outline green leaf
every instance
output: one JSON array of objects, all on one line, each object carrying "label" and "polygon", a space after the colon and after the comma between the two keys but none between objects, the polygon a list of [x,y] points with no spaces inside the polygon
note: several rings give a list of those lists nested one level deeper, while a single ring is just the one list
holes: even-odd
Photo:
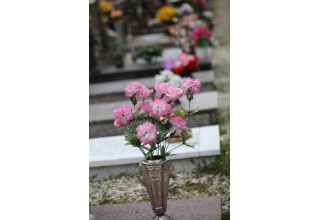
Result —
[{"label": "green leaf", "polygon": [[161,156],[165,156],[166,155],[165,148],[163,145],[161,148]]},{"label": "green leaf", "polygon": [[143,145],[139,146],[147,151],[151,150],[150,149]]},{"label": "green leaf", "polygon": [[198,111],[199,113],[199,106],[197,109],[191,112],[190,113],[189,115],[191,116],[197,113]]},{"label": "green leaf", "polygon": [[185,143],[183,144],[191,148],[195,148],[195,146],[191,144]]},{"label": "green leaf", "polygon": [[157,148],[155,143],[153,143],[150,148],[150,151],[153,151]]},{"label": "green leaf", "polygon": [[134,118],[137,118],[138,117],[141,110],[142,109],[138,109],[134,114]]},{"label": "green leaf", "polygon": [[186,139],[185,133],[184,131],[181,135],[182,139],[182,142],[185,143]]},{"label": "green leaf", "polygon": [[137,139],[136,138],[130,141],[130,142],[132,146],[136,147],[140,147],[141,146],[141,142]]},{"label": "green leaf", "polygon": [[152,153],[150,152],[148,152],[145,156],[145,157],[147,160],[150,156],[151,158]]},{"label": "green leaf", "polygon": [[164,131],[160,131],[158,135],[157,136],[156,142],[158,143],[162,141],[160,140],[162,140],[164,135]]}]

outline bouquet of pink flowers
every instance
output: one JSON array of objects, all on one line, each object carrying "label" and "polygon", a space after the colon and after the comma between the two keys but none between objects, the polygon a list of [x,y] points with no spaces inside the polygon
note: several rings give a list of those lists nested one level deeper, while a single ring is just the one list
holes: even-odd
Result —
[{"label": "bouquet of pink flowers", "polygon": [[[190,103],[193,98],[193,95],[200,92],[200,83],[198,79],[185,78],[182,82],[180,88],[176,88],[167,83],[163,82],[158,83],[154,88],[155,92],[154,97],[150,100],[149,98],[154,91],[147,88],[139,82],[132,82],[127,85],[125,89],[125,96],[129,97],[133,106],[127,105],[120,106],[114,110],[114,125],[118,127],[125,127],[124,133],[127,144],[139,149],[147,160],[153,160],[163,158],[170,155],[173,150],[183,145],[190,147],[194,147],[193,145],[186,143],[187,132],[188,128],[187,124],[183,118],[174,114],[175,101],[183,95],[185,95],[189,102],[189,111],[181,109],[181,111],[184,111],[182,115],[189,117],[188,124],[190,123],[190,117],[198,111],[190,111]],[[170,150],[168,149],[171,139],[181,137],[182,143],[176,147]]]},{"label": "bouquet of pink flowers", "polygon": [[208,27],[207,23],[202,20],[200,20],[198,16],[194,14],[191,15],[187,16],[186,16],[176,25],[172,26],[168,28],[168,32],[174,37],[176,38],[176,42],[183,50],[184,51],[188,53],[192,53],[192,49],[191,48],[196,46],[203,47],[212,46],[213,37],[214,35],[210,28]]}]

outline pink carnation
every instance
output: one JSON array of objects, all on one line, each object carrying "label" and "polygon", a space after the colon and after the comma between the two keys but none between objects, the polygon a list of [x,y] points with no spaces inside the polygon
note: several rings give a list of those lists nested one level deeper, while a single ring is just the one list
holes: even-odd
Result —
[{"label": "pink carnation", "polygon": [[140,109],[144,111],[145,112],[149,112],[150,105],[149,102],[145,101],[146,102],[139,103],[136,105],[135,110],[140,110]]},{"label": "pink carnation", "polygon": [[179,99],[183,92],[183,90],[179,88],[169,87],[168,91],[167,91],[166,95],[170,100],[174,101],[178,99]]},{"label": "pink carnation", "polygon": [[134,117],[130,106],[128,105],[124,105],[119,107],[114,110],[114,119],[115,117],[114,125],[118,127],[130,124],[130,123],[133,119],[133,117]]},{"label": "pink carnation", "polygon": [[155,125],[149,122],[145,122],[144,124],[140,125],[136,128],[136,136],[140,141],[143,144],[151,144],[156,140],[157,132]]},{"label": "pink carnation", "polygon": [[170,118],[169,121],[172,125],[171,132],[173,133],[175,132],[177,134],[181,134],[184,130],[185,132],[186,127],[186,123],[182,118],[177,116],[174,116]]},{"label": "pink carnation", "polygon": [[187,95],[189,87],[190,88],[191,88],[192,95],[193,94],[200,93],[200,88],[201,84],[199,80],[196,79],[194,80],[189,77],[185,78],[184,78],[181,84],[181,89],[182,89],[184,94]]},{"label": "pink carnation", "polygon": [[164,82],[161,82],[157,84],[156,83],[155,88],[156,91],[155,98],[161,99],[159,98],[163,98],[163,97],[168,91],[169,87],[170,87],[172,86],[168,83]]},{"label": "pink carnation", "polygon": [[168,104],[166,100],[162,99],[156,99],[153,101],[154,102],[150,104],[149,111],[150,116],[157,118],[159,118],[163,116],[168,115],[170,112],[171,114],[172,109],[171,105]]},{"label": "pink carnation", "polygon": [[136,100],[141,101],[139,100],[144,100],[148,98],[152,92],[153,91],[149,89],[145,87],[145,86],[138,82],[131,82],[126,86],[125,91],[125,96],[129,97],[133,97],[131,96],[136,95]]}]

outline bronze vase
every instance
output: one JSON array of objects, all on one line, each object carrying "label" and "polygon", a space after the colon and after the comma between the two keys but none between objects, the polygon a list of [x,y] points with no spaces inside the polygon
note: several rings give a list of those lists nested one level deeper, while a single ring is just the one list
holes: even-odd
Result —
[{"label": "bronze vase", "polygon": [[150,199],[153,211],[156,215],[151,220],[171,220],[171,217],[165,214],[167,207],[167,198],[169,185],[170,171],[170,160],[165,158],[161,159],[155,160],[145,160],[139,163],[139,169],[140,173],[143,177],[144,182]]}]

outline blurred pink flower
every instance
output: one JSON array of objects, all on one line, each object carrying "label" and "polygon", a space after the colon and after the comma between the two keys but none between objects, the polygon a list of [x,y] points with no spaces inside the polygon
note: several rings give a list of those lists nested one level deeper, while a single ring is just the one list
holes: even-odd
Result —
[{"label": "blurred pink flower", "polygon": [[192,34],[192,43],[195,44],[196,44],[199,39],[201,38],[209,40],[212,36],[212,33],[208,27],[209,26],[203,25],[201,26],[197,26],[194,30]]},{"label": "blurred pink flower", "polygon": [[191,89],[191,93],[193,94],[200,93],[200,88],[201,84],[199,80],[195,79],[194,81],[192,78],[189,77],[185,78],[184,78],[181,84],[181,89],[183,90],[183,94],[187,95],[189,87]]},{"label": "blurred pink flower", "polygon": [[186,123],[182,118],[177,116],[174,116],[170,118],[169,121],[172,125],[171,130],[172,133],[180,134],[184,131],[186,130]]},{"label": "blurred pink flower", "polygon": [[150,116],[154,117],[155,118],[159,118],[163,116],[167,115],[171,112],[172,108],[171,105],[168,104],[166,100],[162,99],[156,99],[153,101],[154,102],[150,104],[149,111]]},{"label": "blurred pink flower", "polygon": [[178,99],[179,99],[183,92],[183,90],[179,88],[169,87],[168,91],[167,91],[166,95],[170,100],[174,101]]},{"label": "blurred pink flower", "polygon": [[145,86],[138,82],[131,82],[126,86],[125,91],[125,96],[129,97],[133,97],[131,96],[135,95],[137,101],[144,100],[149,97],[152,92],[153,91],[149,89],[145,87]]},{"label": "blurred pink flower", "polygon": [[114,116],[115,122],[114,120],[114,125],[118,127],[130,124],[130,123],[133,119],[133,117],[134,117],[130,106],[128,105],[124,105],[119,107],[114,110]]},{"label": "blurred pink flower", "polygon": [[180,41],[181,44],[183,44],[187,42],[186,38],[181,38]]},{"label": "blurred pink flower", "polygon": [[151,144],[156,140],[157,132],[155,125],[149,122],[145,122],[144,124],[140,125],[136,128],[136,136],[140,141],[143,144]]},{"label": "blurred pink flower", "polygon": [[156,92],[155,97],[156,98],[160,99],[164,97],[163,96],[168,92],[168,89],[172,86],[168,83],[164,82],[161,82],[156,84],[154,89],[155,89]]},{"label": "blurred pink flower", "polygon": [[180,59],[184,66],[186,66],[189,62],[189,58],[187,54],[183,53],[180,55]]}]

